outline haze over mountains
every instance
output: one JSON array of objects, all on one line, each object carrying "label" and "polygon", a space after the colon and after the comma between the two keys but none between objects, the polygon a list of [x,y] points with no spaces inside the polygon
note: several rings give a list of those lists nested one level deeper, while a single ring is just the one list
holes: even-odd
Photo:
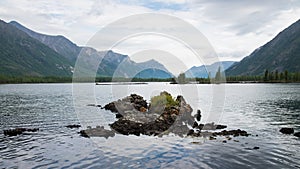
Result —
[{"label": "haze over mountains", "polygon": [[[90,72],[89,68],[95,68],[97,71],[97,76],[116,77],[125,77],[130,78],[134,77],[145,78],[170,78],[174,76],[161,64],[153,59],[145,62],[137,63],[131,60],[129,56],[109,51],[98,51],[90,47],[80,47],[63,36],[52,36],[38,33],[29,29],[15,21],[8,23],[0,20],[0,60],[0,75],[19,76],[53,76],[68,77],[72,76],[77,58],[79,54],[83,57],[86,70],[83,71]],[[267,68],[270,71],[279,71],[300,72],[299,62],[300,60],[300,19],[280,33],[272,40],[256,50],[239,62],[226,61],[222,62],[218,62],[211,65],[194,66],[185,72],[187,77],[197,77],[206,78],[210,74],[213,78],[221,64],[227,76],[254,75],[262,75]],[[99,66],[96,64],[98,59],[102,60]]]},{"label": "haze over mountains", "polygon": [[31,37],[39,41],[52,49],[56,52],[63,56],[67,59],[71,61],[70,62],[74,64],[81,49],[81,48],[66,38],[62,36],[58,35],[59,36],[52,36],[38,33],[31,30],[27,28],[15,21],[10,21],[9,24],[14,26],[20,30],[26,33]]},{"label": "haze over mountains", "polygon": [[207,78],[208,76],[213,77],[215,77],[217,71],[219,67],[220,66],[223,71],[227,69],[236,62],[232,61],[224,61],[222,62],[217,62],[210,65],[194,66],[185,72],[187,78],[188,77],[192,77]]},{"label": "haze over mountains", "polygon": [[[174,76],[160,63],[154,60],[150,60],[146,62],[138,63],[131,60],[128,56],[110,51],[98,51],[90,47],[80,47],[75,44],[63,36],[52,36],[38,33],[33,31],[14,21],[7,23],[1,20],[1,35],[6,34],[7,38],[1,37],[2,43],[8,46],[2,46],[5,50],[7,54],[1,55],[2,64],[7,66],[7,62],[11,62],[15,64],[14,66],[9,66],[2,67],[1,73],[4,71],[5,75],[34,76],[70,76],[72,74],[76,60],[79,54],[84,56],[86,66],[83,67],[89,68],[95,66],[96,60],[102,59],[98,69],[97,76],[120,77],[126,77],[131,78],[137,76],[141,78],[170,78]],[[38,64],[22,64],[23,66],[27,66],[28,71],[20,71],[17,59],[32,63],[38,62],[38,60],[46,60]],[[26,46],[22,45],[26,42],[32,42],[39,47],[35,47],[30,44]],[[32,51],[40,48],[48,51],[42,51],[38,53]],[[23,46],[19,49],[15,50],[15,46]],[[30,56],[26,55],[26,51],[34,56]],[[10,43],[10,39],[18,39]],[[60,62],[56,62],[57,58],[61,58]],[[46,70],[38,70],[41,67]],[[50,66],[44,64],[49,62]],[[30,57],[34,58],[30,62]],[[20,56],[20,58],[15,58],[16,56]],[[11,32],[8,34],[4,32]]]},{"label": "haze over mountains", "polygon": [[13,26],[0,20],[0,60],[1,58],[0,67],[0,71],[2,75],[19,76],[72,76],[73,67],[71,63],[65,58],[47,46],[35,39],[30,37],[29,35]]}]

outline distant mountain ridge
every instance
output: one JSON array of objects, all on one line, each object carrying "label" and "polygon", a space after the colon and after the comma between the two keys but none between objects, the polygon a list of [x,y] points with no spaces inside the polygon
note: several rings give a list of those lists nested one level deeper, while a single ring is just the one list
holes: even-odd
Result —
[{"label": "distant mountain ridge", "polygon": [[11,25],[1,20],[0,21],[0,61],[0,75],[19,76],[72,76],[73,67],[71,63],[66,59],[58,53],[54,51],[50,48],[31,37],[27,34]]},{"label": "distant mountain ridge", "polygon": [[54,36],[38,33],[27,28],[19,23],[15,21],[12,21],[8,23],[14,26],[20,30],[26,33],[33,38],[38,40],[52,49],[58,53],[65,57],[73,63],[75,63],[76,60],[81,50],[81,47],[78,46],[74,43],[69,40],[63,36],[60,35]]},{"label": "distant mountain ridge", "polygon": [[212,78],[215,77],[217,70],[218,72],[219,65],[221,68],[221,70],[225,70],[235,63],[237,62],[231,61],[223,61],[221,62],[216,62],[210,65],[195,66],[194,66],[185,72],[186,76],[186,77],[195,78],[206,78],[210,75]]},{"label": "distant mountain ridge", "polygon": [[[38,41],[52,49],[56,53],[60,54],[73,68],[79,54],[84,57],[84,67],[87,69],[85,70],[87,73],[89,68],[98,66],[94,64],[100,59],[101,61],[97,72],[97,76],[111,76],[132,78],[138,74],[140,75],[140,78],[156,78],[165,77],[167,73],[169,78],[174,76],[162,65],[158,62],[154,60],[150,60],[146,62],[141,63],[137,63],[133,61],[126,55],[119,54],[112,51],[98,51],[92,48],[88,47],[80,47],[66,38],[60,35],[54,36],[38,33],[29,29],[15,21],[12,21],[8,24],[14,27],[23,32],[24,32],[32,38]],[[154,70],[155,73],[140,74],[138,73],[146,69],[150,70]]]},{"label": "distant mountain ridge", "polygon": [[[77,58],[79,54],[83,56],[85,71],[88,72],[90,68],[97,66],[97,76],[106,76],[125,77],[130,78],[134,77],[145,78],[170,78],[174,76],[161,64],[153,59],[145,62],[139,63],[134,62],[128,56],[111,51],[98,51],[90,47],[82,47],[78,46],[62,35],[54,36],[38,33],[29,29],[15,21],[8,23],[0,20],[0,40],[1,44],[0,49],[0,74],[14,76],[72,76]],[[269,42],[255,50],[241,61],[236,63],[230,61],[226,62],[218,62],[211,65],[195,66],[185,72],[187,77],[201,77],[206,78],[209,74],[214,77],[219,66],[222,65],[227,76],[248,75],[262,75],[265,70],[273,71],[277,70],[281,72],[286,70],[290,72],[300,72],[299,59],[300,61],[300,20],[299,20],[281,32]],[[99,66],[96,64],[98,59],[102,60]]]},{"label": "distant mountain ridge", "polygon": [[276,70],[282,72],[286,70],[290,72],[300,72],[300,19],[290,26],[282,31],[277,36],[267,43],[254,51],[248,56],[241,60],[240,62],[233,65],[226,70],[226,76],[249,75],[262,75],[266,69],[271,72]]}]

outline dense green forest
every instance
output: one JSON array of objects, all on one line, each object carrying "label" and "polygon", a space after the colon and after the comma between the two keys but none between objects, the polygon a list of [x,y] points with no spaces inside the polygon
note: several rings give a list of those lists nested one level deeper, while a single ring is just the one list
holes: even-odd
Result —
[{"label": "dense green forest", "polygon": [[[225,77],[224,73],[220,72],[220,68],[214,78],[206,77],[208,78],[186,78],[185,74],[181,73],[178,77],[164,79],[158,78],[147,78],[149,79],[141,78],[134,78],[98,77],[95,78],[95,82],[169,82],[173,84],[180,84],[195,83],[199,84],[222,83],[300,83],[300,72],[292,73],[287,71],[281,72],[276,71],[274,72],[269,72],[267,69],[262,76],[229,76]],[[19,83],[72,83],[74,79],[71,77],[57,77],[49,76],[45,77],[23,76],[10,76],[0,75],[0,84]],[[87,79],[75,79],[76,82],[90,82],[91,77]]]},{"label": "dense green forest", "polygon": [[174,80],[170,83],[180,83],[178,84],[193,83],[205,84],[216,83],[300,83],[300,72],[293,72],[291,73],[286,70],[284,72],[280,72],[276,70],[275,72],[271,72],[267,70],[266,69],[263,75],[253,76],[245,76],[247,75],[241,76],[225,76],[224,72],[221,72],[219,67],[214,78],[206,77],[208,78],[185,78],[185,76],[182,72],[177,79],[172,79]]},{"label": "dense green forest", "polygon": [[52,76],[46,77],[42,77],[24,76],[8,76],[0,75],[0,84],[20,83],[70,83],[72,82],[72,78],[70,77],[50,77]]},{"label": "dense green forest", "polygon": [[300,82],[300,72],[292,73],[288,72],[287,70],[283,72],[278,72],[277,70],[274,72],[269,72],[267,69],[262,76],[230,76],[226,77],[226,82],[228,83],[247,82],[267,83],[296,83]]},{"label": "dense green forest", "polygon": [[[47,77],[27,76],[8,76],[0,75],[0,84],[5,84],[24,83],[71,83],[73,82],[73,78],[71,77],[55,77],[51,76]],[[133,78],[124,78],[100,77],[96,77],[95,80],[95,82],[171,82],[172,79],[171,78],[167,79],[149,78],[151,79]],[[88,78],[84,79],[77,79],[74,81],[79,82],[91,82],[91,80],[89,80],[93,78]]]}]

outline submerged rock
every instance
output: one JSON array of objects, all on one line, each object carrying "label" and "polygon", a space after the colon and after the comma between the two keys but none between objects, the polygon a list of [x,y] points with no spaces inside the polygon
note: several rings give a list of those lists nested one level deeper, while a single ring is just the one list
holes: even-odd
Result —
[{"label": "submerged rock", "polygon": [[217,125],[213,123],[209,123],[205,124],[201,124],[197,127],[201,130],[214,130],[227,128],[227,126],[226,125],[222,125],[218,124]]},{"label": "submerged rock", "polygon": [[114,137],[115,135],[115,133],[113,131],[104,129],[104,127],[103,126],[99,127],[101,126],[96,126],[96,128],[92,128],[90,127],[85,130],[82,130],[79,132],[81,136],[89,138],[90,137],[103,137],[107,138],[110,137]]},{"label": "submerged rock", "polygon": [[246,132],[246,131],[238,129],[236,130],[228,130],[230,131],[224,130],[220,132],[214,132],[213,135],[216,136],[226,136],[233,135],[234,137],[239,136],[248,136],[251,135]]},{"label": "submerged rock", "polygon": [[292,128],[281,128],[280,131],[281,133],[286,134],[293,134],[294,133],[294,129]]},{"label": "submerged rock", "polygon": [[223,129],[228,127],[225,125],[216,125],[216,129]]},{"label": "submerged rock", "polygon": [[293,134],[295,135],[293,136],[300,137],[300,132],[297,132]]},{"label": "submerged rock", "polygon": [[80,128],[82,126],[77,124],[76,124],[73,124],[69,125],[65,126],[65,127],[73,129],[74,128]]},{"label": "submerged rock", "polygon": [[212,136],[211,137],[210,135],[209,140],[216,140],[216,138]]},{"label": "submerged rock", "polygon": [[202,132],[200,131],[194,132],[190,132],[190,136],[197,137],[210,137],[223,136],[227,136],[226,139],[227,137],[229,141],[230,140],[232,139],[229,137],[228,136],[234,136],[234,137],[241,136],[246,136],[246,137],[250,135],[250,134],[243,130],[238,129],[236,130],[232,130],[226,131],[228,130],[223,130],[219,132],[212,132],[206,131]]},{"label": "submerged rock", "polygon": [[102,108],[102,106],[97,104],[87,104],[87,106],[98,107]]},{"label": "submerged rock", "polygon": [[40,129],[38,128],[17,128],[13,129],[3,130],[4,134],[4,135],[9,136],[14,136],[22,134],[24,132],[36,132]]}]

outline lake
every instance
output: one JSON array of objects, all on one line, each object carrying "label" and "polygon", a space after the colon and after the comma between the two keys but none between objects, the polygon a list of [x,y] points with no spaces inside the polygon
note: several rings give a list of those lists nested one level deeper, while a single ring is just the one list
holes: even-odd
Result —
[{"label": "lake", "polygon": [[[285,135],[279,132],[281,127],[293,127],[296,131],[300,132],[300,84],[237,84],[215,85],[171,85],[167,83],[150,83],[137,85],[113,85],[73,84],[14,84],[0,85],[0,168],[229,168],[300,168],[300,139],[292,135]],[[122,98],[131,93],[141,94],[147,100],[164,90],[169,92],[174,96],[181,94],[195,111],[200,108],[203,116],[202,122],[214,122],[227,125],[228,129],[243,129],[252,135],[248,137],[234,137],[224,144],[225,137],[219,137],[215,140],[209,140],[205,138],[182,138],[171,134],[163,137],[145,136],[124,136],[118,134],[114,137],[104,138],[85,138],[80,136],[78,132],[88,126],[101,125],[108,129],[108,125],[116,119],[113,114],[97,107],[87,106],[87,104],[97,104],[104,105],[114,100]],[[39,132],[27,133],[12,137],[4,136],[3,130],[17,127],[39,128]],[[71,129],[64,127],[67,125],[80,123],[83,127],[78,129]],[[254,150],[253,147],[260,147]]]}]

